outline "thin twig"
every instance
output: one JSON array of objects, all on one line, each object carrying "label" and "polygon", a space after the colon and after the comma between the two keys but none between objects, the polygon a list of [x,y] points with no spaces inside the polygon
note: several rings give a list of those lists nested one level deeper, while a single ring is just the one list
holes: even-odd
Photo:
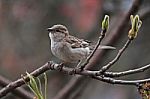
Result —
[{"label": "thin twig", "polygon": [[94,76],[93,77],[93,78],[98,80],[112,84],[126,85],[133,85],[138,86],[143,83],[148,82],[150,82],[150,78],[141,80],[117,80],[113,78],[108,77]]},{"label": "thin twig", "polygon": [[138,73],[143,72],[148,69],[150,68],[150,64],[143,66],[139,68],[125,71],[121,72],[105,72],[104,75],[110,77],[120,77],[124,76]]},{"label": "thin twig", "polygon": [[97,76],[100,75],[110,68],[112,65],[118,61],[120,57],[123,53],[130,43],[131,43],[132,39],[128,39],[124,45],[119,51],[115,58],[106,65],[101,68],[99,72],[96,73]]},{"label": "thin twig", "polygon": [[102,40],[105,36],[106,32],[106,30],[102,30],[100,34],[100,36],[94,49],[91,53],[87,58],[85,61],[85,62],[81,67],[82,71],[84,69],[87,64],[88,64],[90,60],[93,56],[96,51],[100,45]]}]

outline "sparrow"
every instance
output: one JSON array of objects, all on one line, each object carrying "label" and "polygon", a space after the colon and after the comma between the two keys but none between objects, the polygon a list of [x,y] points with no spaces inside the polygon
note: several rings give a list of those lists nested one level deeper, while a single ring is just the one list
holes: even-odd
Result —
[{"label": "sparrow", "polygon": [[[51,41],[51,50],[52,54],[63,61],[63,62],[68,63],[75,63],[83,60],[86,59],[87,56],[91,53],[94,48],[94,45],[91,45],[91,42],[86,40],[80,39],[74,36],[71,36],[69,33],[68,28],[67,30],[66,26],[59,24],[55,25],[51,26],[53,27],[47,29],[47,30],[49,33],[49,37]],[[98,50],[99,49],[115,49],[115,47],[107,46],[99,46]]]}]

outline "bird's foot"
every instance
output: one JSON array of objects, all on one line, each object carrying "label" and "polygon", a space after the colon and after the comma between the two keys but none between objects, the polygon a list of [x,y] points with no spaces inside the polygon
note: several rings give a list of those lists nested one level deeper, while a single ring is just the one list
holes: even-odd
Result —
[{"label": "bird's foot", "polygon": [[70,75],[77,74],[77,73],[82,71],[83,70],[79,67],[76,67],[74,68],[70,71],[69,72]]},{"label": "bird's foot", "polygon": [[64,64],[65,63],[60,63],[57,67],[58,70],[61,71],[62,71]]}]

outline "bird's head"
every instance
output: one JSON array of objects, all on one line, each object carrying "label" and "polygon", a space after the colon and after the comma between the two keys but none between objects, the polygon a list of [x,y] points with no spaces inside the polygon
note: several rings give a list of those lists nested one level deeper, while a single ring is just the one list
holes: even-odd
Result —
[{"label": "bird's head", "polygon": [[51,26],[53,27],[46,29],[51,33],[53,34],[56,33],[62,34],[61,33],[66,35],[70,34],[68,32],[68,28],[67,30],[66,26],[59,24],[55,25]]},{"label": "bird's head", "polygon": [[68,29],[63,25],[59,24],[55,25],[51,26],[53,27],[47,29],[48,32],[49,30],[49,37],[52,39],[56,40],[60,40],[64,38],[65,36],[69,35]]},{"label": "bird's head", "polygon": [[56,40],[60,40],[64,38],[65,36],[69,35],[68,28],[67,30],[66,26],[59,24],[55,25],[51,26],[53,27],[47,29],[49,32],[49,37],[52,39]]}]

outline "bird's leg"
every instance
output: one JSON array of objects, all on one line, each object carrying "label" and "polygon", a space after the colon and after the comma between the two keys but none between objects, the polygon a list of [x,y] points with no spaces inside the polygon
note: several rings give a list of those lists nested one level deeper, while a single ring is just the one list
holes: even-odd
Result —
[{"label": "bird's leg", "polygon": [[81,60],[80,59],[76,67],[74,68],[80,69],[81,69],[81,68],[83,61]]}]

